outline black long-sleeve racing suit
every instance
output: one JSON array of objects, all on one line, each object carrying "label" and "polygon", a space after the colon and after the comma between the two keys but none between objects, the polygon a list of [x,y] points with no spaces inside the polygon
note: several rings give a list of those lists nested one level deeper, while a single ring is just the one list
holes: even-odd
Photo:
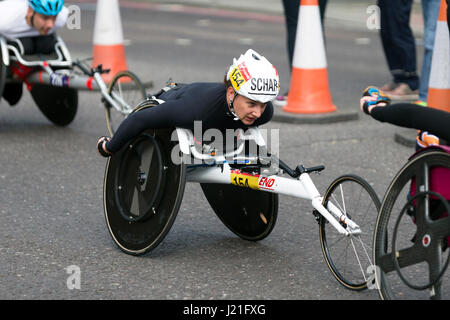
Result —
[{"label": "black long-sleeve racing suit", "polygon": [[[194,121],[201,121],[203,131],[213,128],[221,130],[241,128],[245,130],[249,127],[234,117],[231,113],[226,102],[226,86],[222,83],[192,83],[165,92],[157,96],[157,98],[166,101],[159,105],[130,114],[121,124],[111,139],[106,145],[107,150],[113,153],[121,149],[128,141],[137,136],[142,132],[148,129],[156,129],[178,127],[189,129],[194,129]],[[250,126],[258,126],[266,123],[271,120],[273,113],[273,105],[269,102],[261,116]]]},{"label": "black long-sleeve racing suit", "polygon": [[377,106],[371,109],[370,115],[375,119],[382,122],[387,122],[398,126],[417,129],[423,132],[429,132],[440,138],[440,144],[448,144],[450,141],[450,113],[448,112],[429,107],[425,107],[407,103],[399,103],[388,106]]}]

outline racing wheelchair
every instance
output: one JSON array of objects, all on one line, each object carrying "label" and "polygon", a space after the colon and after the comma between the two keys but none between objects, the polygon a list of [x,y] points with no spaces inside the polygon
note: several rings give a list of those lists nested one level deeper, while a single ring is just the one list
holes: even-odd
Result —
[{"label": "racing wheelchair", "polygon": [[[246,131],[238,130],[233,135],[233,146],[231,150],[201,139],[191,130],[179,128],[146,130],[107,160],[103,186],[104,213],[107,227],[114,242],[121,250],[130,255],[143,255],[156,248],[168,233],[174,222],[181,204],[186,182],[199,183],[206,198],[214,212],[228,229],[240,238],[250,241],[258,241],[267,237],[274,228],[278,213],[278,194],[286,195],[311,201],[313,209],[311,215],[318,223],[321,248],[328,267],[336,279],[347,288],[354,290],[366,289],[372,278],[372,244],[374,223],[380,204],[379,198],[371,186],[363,179],[355,175],[343,175],[334,180],[326,191],[324,197],[320,195],[309,174],[324,170],[324,166],[307,167],[300,165],[293,170],[275,155],[268,152],[264,137],[259,128],[251,128]],[[162,102],[148,99],[137,105],[134,113]]]},{"label": "racing wheelchair", "polygon": [[84,65],[85,60],[72,61],[68,48],[59,36],[55,35],[54,53],[46,54],[39,54],[27,55],[20,39],[7,38],[0,35],[0,100],[6,84],[11,83],[25,84],[38,108],[53,124],[60,126],[65,126],[71,123],[76,116],[78,105],[78,90],[100,90],[102,97],[102,101],[105,108],[106,122],[109,133],[112,135],[120,122],[133,110],[136,104],[146,98],[146,89],[138,77],[130,71],[122,71],[114,75],[108,86],[104,81],[101,75],[111,71],[107,69],[103,69],[102,65],[91,68]]},{"label": "racing wheelchair", "polygon": [[450,241],[450,147],[444,146],[431,146],[416,152],[400,170],[394,178],[387,190],[377,219],[374,237],[373,259],[375,264],[376,283],[380,298],[385,299],[448,299],[450,295],[448,279],[444,277],[450,260],[450,252],[448,248]]}]

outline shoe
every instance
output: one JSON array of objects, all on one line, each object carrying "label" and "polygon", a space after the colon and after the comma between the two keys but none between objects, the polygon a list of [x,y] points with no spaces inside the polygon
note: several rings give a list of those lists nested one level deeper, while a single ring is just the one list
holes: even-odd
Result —
[{"label": "shoe", "polygon": [[390,82],[378,88],[378,89],[387,93],[388,93],[396,89],[400,84],[401,83]]},{"label": "shoe", "polygon": [[287,91],[282,95],[280,95],[276,97],[276,100],[282,102],[287,101],[289,91]]},{"label": "shoe", "polygon": [[404,83],[400,83],[397,88],[387,93],[391,98],[393,100],[398,100],[396,101],[403,100],[417,100],[418,98],[418,90],[411,90],[408,84]]},{"label": "shoe", "polygon": [[281,94],[277,96],[273,102],[272,102],[274,106],[278,107],[282,107],[286,105],[287,104],[288,94],[288,90],[285,94]]},{"label": "shoe", "polygon": [[428,107],[427,106],[427,102],[420,100],[418,100],[413,103],[420,106]]}]

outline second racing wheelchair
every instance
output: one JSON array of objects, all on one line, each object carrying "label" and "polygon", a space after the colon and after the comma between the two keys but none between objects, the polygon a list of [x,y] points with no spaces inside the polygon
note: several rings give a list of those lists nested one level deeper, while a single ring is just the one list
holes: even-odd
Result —
[{"label": "second racing wheelchair", "polygon": [[138,77],[132,72],[126,70],[116,73],[108,85],[103,81],[102,74],[111,72],[100,65],[92,68],[86,66],[83,61],[73,61],[69,51],[63,40],[58,35],[56,38],[54,52],[49,54],[42,54],[26,55],[23,45],[19,39],[7,38],[0,35],[0,97],[2,96],[5,86],[9,83],[24,84],[30,93],[34,101],[42,113],[54,124],[60,126],[66,126],[74,120],[78,107],[78,90],[101,91],[102,101],[105,107],[106,121],[108,131],[112,135],[120,122],[133,110],[137,103],[146,98],[146,89]]}]

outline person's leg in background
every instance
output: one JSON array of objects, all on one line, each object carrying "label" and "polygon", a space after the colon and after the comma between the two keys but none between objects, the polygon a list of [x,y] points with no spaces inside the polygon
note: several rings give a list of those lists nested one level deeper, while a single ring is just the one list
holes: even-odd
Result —
[{"label": "person's leg in background", "polygon": [[[393,53],[392,55],[393,45],[393,39],[391,29],[391,12],[392,8],[389,4],[388,0],[378,0],[378,6],[380,9],[380,36],[383,50],[389,70],[391,70],[394,66]],[[383,91],[389,92],[395,89],[398,85],[394,75],[392,75],[393,80],[379,88]]]},{"label": "person's leg in background", "polygon": [[419,104],[426,104],[428,91],[429,81],[433,51],[436,28],[440,5],[441,0],[422,0],[422,9],[424,21],[424,52],[423,63],[420,77],[419,92],[419,101],[416,102]]},{"label": "person's leg in background", "polygon": [[450,4],[449,0],[447,0],[447,23],[449,31],[450,34]]},{"label": "person's leg in background", "polygon": [[285,17],[286,28],[287,34],[287,47],[289,63],[289,66],[292,67],[293,56],[294,52],[297,23],[298,19],[299,9],[300,0],[284,0],[282,1]]},{"label": "person's leg in background", "polygon": [[326,8],[327,2],[329,0],[319,0],[319,6],[320,14],[322,25],[323,27],[323,23],[325,15]]},{"label": "person's leg in background", "polygon": [[413,100],[418,98],[419,76],[418,78],[417,72],[416,49],[414,36],[409,24],[410,17],[412,6],[412,0],[391,0],[391,4],[395,6],[396,5],[393,17],[393,30],[395,59],[399,63],[397,68],[394,68],[399,85],[397,88],[390,92],[391,98],[394,100],[402,100],[406,99]]},{"label": "person's leg in background", "polygon": [[384,51],[389,69],[393,77],[393,81],[381,88],[392,96],[392,98],[397,99],[417,97],[416,91],[419,85],[419,80],[416,70],[416,56],[414,36],[410,27],[409,22],[412,5],[412,0],[379,0],[378,4],[380,8],[381,15],[380,19],[381,23],[381,27],[380,34]]}]

